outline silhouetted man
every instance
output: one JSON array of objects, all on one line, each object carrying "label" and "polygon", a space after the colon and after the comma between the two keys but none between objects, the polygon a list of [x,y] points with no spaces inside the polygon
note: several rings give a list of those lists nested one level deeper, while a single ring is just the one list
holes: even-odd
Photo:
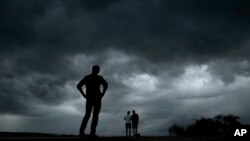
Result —
[{"label": "silhouetted man", "polygon": [[[108,83],[106,82],[102,76],[98,75],[100,68],[98,65],[96,65],[92,67],[92,73],[86,76],[78,83],[77,87],[80,92],[82,95],[86,100],[86,110],[85,115],[82,121],[82,123],[80,129],[80,136],[84,136],[85,134],[85,132],[84,132],[91,114],[93,108],[93,117],[91,125],[91,130],[90,135],[92,136],[96,136],[96,129],[98,121],[98,118],[101,107],[101,101],[108,87]],[[84,85],[86,86],[86,95],[82,89],[83,84]],[[103,91],[101,92],[100,88],[101,84],[103,87]]]},{"label": "silhouetted man", "polygon": [[132,126],[133,132],[135,136],[138,134],[137,132],[139,120],[139,116],[136,112],[135,114],[135,110],[131,111],[133,112],[132,117]]},{"label": "silhouetted man", "polygon": [[[128,110],[127,115],[126,114],[124,118],[125,122],[126,134],[126,136],[130,136],[131,132],[131,121],[130,110],[129,112]],[[128,131],[129,129],[129,133]]]}]

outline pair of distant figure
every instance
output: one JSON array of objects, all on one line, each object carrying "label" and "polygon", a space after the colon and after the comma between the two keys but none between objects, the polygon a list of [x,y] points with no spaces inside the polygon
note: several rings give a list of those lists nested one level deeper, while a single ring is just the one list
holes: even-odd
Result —
[{"label": "pair of distant figure", "polygon": [[134,109],[132,112],[133,113],[131,117],[130,112],[129,110],[127,113],[127,115],[125,115],[124,120],[125,120],[126,136],[130,136],[131,134],[131,125],[132,123],[132,128],[134,136],[136,136],[138,133],[137,132],[139,121],[139,116],[135,111]]}]

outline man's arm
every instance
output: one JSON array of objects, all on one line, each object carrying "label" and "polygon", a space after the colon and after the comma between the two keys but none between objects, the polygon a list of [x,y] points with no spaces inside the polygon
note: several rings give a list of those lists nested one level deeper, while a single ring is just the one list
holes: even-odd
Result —
[{"label": "man's arm", "polygon": [[139,124],[139,115],[137,113],[137,120]]},{"label": "man's arm", "polygon": [[85,85],[85,78],[84,78],[77,84],[77,88],[85,99],[86,99],[86,95],[82,89],[82,86]]},{"label": "man's arm", "polygon": [[103,98],[103,96],[104,96],[108,87],[108,84],[104,78],[102,76],[102,80],[103,90],[101,94]]}]

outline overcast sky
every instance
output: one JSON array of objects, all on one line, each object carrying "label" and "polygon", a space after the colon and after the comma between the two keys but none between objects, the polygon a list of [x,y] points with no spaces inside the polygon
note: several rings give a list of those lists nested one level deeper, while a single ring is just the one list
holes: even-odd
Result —
[{"label": "overcast sky", "polygon": [[[246,0],[150,0],[85,0],[21,0],[1,0],[0,5],[0,102],[0,131],[27,132],[36,132],[72,134],[78,134],[82,118],[85,111],[85,100],[77,90],[76,85],[83,77],[91,72],[92,65],[97,64],[101,67],[100,74],[109,82],[109,88],[103,100],[97,132],[98,135],[108,136],[125,134],[123,118],[127,110],[136,110],[140,117],[139,132],[143,135],[166,135],[168,127],[174,123],[184,124],[191,123],[195,118],[206,117],[212,117],[218,114],[234,114],[240,116],[242,123],[250,124],[250,59],[250,2]],[[89,133],[89,124],[86,132]]]}]

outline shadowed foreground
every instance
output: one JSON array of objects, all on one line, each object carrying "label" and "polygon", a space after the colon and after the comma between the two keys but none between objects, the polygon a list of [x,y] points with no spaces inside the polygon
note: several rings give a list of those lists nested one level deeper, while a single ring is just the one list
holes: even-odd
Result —
[{"label": "shadowed foreground", "polygon": [[118,141],[116,140],[123,141],[225,141],[244,140],[248,141],[249,139],[250,138],[238,137],[225,137],[227,138],[219,137],[178,137],[160,136],[152,136],[134,137],[116,136],[112,137],[108,137],[102,136],[97,138],[85,137],[80,137],[73,135],[66,135],[39,133],[35,133],[15,132],[0,132],[0,140],[64,140],[83,141]]},{"label": "shadowed foreground", "polygon": [[84,141],[229,141],[242,140],[246,141],[250,139],[244,138],[222,138],[204,137],[154,137],[150,136],[152,137],[100,137],[96,138],[82,137],[1,137],[0,140],[71,140],[75,141],[79,140]]}]

